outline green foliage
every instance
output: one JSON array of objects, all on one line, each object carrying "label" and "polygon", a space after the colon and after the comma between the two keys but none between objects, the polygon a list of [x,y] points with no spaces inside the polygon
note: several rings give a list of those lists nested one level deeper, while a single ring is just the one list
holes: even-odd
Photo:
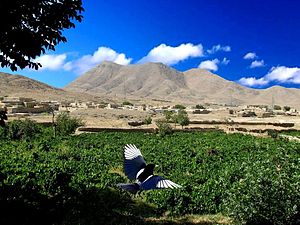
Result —
[{"label": "green foliage", "polygon": [[128,101],[124,101],[122,104],[123,106],[127,105],[128,106],[133,106],[133,104],[132,103]]},{"label": "green foliage", "polygon": [[177,109],[183,109],[181,110],[186,109],[186,107],[182,105],[178,104],[176,105],[172,108]]},{"label": "green foliage", "polygon": [[179,110],[177,114],[175,114],[173,118],[174,122],[180,124],[182,127],[182,129],[184,125],[185,126],[189,125],[189,118],[186,111],[184,110]]},{"label": "green foliage", "polygon": [[171,122],[172,120],[172,116],[173,118],[174,112],[173,111],[165,110],[163,113],[165,117],[165,119],[167,122]]},{"label": "green foliage", "polygon": [[7,127],[4,127],[0,126],[0,141],[2,139],[6,139],[7,137]]},{"label": "green foliage", "polygon": [[14,140],[26,139],[27,140],[34,138],[37,134],[41,133],[41,129],[37,123],[31,120],[27,119],[25,120],[14,120],[10,122],[9,122],[7,131],[6,132],[7,135],[9,139]]},{"label": "green foliage", "polygon": [[206,108],[202,105],[198,104],[194,107],[197,109],[204,109]]},{"label": "green foliage", "polygon": [[82,5],[82,0],[62,1],[57,0],[31,1],[7,0],[1,0],[0,3],[0,59],[1,67],[8,67],[13,71],[17,70],[18,67],[22,69],[26,67],[37,69],[43,65],[35,61],[36,58],[48,50],[55,50],[55,46],[61,42],[66,42],[66,39],[63,35],[63,30],[75,27],[75,21],[81,22],[82,18],[81,14],[83,10]]},{"label": "green foliage", "polygon": [[281,110],[282,109],[281,106],[277,105],[274,105],[273,109],[276,110]]},{"label": "green foliage", "polygon": [[152,119],[151,116],[149,116],[145,118],[144,121],[145,124],[148,125],[152,123]]},{"label": "green foliage", "polygon": [[275,139],[276,138],[278,138],[278,131],[272,129],[268,129],[267,132],[267,134],[271,137]]},{"label": "green foliage", "polygon": [[62,136],[71,134],[75,132],[77,128],[84,125],[83,121],[80,118],[72,117],[67,113],[62,113],[58,115],[56,121],[56,131],[58,135],[62,135]]},{"label": "green foliage", "polygon": [[160,136],[164,136],[170,134],[174,133],[173,132],[172,127],[170,125],[167,120],[163,119],[158,119],[160,120],[156,120],[155,122],[158,129],[158,133]]},{"label": "green foliage", "polygon": [[[29,141],[22,141],[0,140],[0,207],[1,211],[0,224],[5,224],[9,221],[20,218],[17,224],[21,224],[25,221],[29,224],[45,224],[46,219],[50,219],[51,224],[144,224],[140,219],[146,213],[161,216],[167,213],[174,215],[201,214],[213,214],[220,213],[232,216],[237,222],[245,224],[285,224],[290,225],[299,224],[300,194],[299,184],[300,168],[300,143],[268,138],[261,138],[238,134],[227,134],[220,132],[204,132],[190,133],[180,132],[162,137],[152,134],[134,133],[103,132],[95,134],[84,134],[76,136],[59,136],[55,138],[47,134],[51,128]],[[127,193],[116,188],[116,184],[120,182],[129,182],[122,171],[123,159],[123,148],[125,144],[134,144],[140,148],[147,162],[158,164],[155,172],[183,186],[181,189],[159,190],[143,192],[139,198],[132,197]],[[144,203],[144,211],[141,211],[141,206],[136,206],[132,199],[138,199]],[[33,223],[27,217],[42,218],[39,222]]]},{"label": "green foliage", "polygon": [[284,111],[290,111],[291,107],[289,106],[284,106],[283,109],[284,107]]},{"label": "green foliage", "polygon": [[244,167],[243,164],[241,166],[245,172],[244,176],[239,181],[234,183],[226,192],[228,194],[224,204],[230,214],[235,217],[238,222],[242,223],[246,221],[246,224],[268,224],[287,225],[300,224],[299,203],[295,202],[300,200],[300,190],[297,181],[299,178],[299,167],[297,170],[297,160],[291,159],[287,159],[284,152],[278,152],[278,156],[271,156],[263,160],[253,162],[253,167]]}]

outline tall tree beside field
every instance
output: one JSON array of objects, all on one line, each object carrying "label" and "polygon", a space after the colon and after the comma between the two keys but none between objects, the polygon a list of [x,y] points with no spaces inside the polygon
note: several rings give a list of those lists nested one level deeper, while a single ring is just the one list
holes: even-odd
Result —
[{"label": "tall tree beside field", "polygon": [[181,110],[180,109],[176,115],[175,114],[174,122],[180,124],[182,126],[182,130],[184,125],[185,126],[189,125],[190,121],[189,122],[189,118],[186,111],[182,109]]},{"label": "tall tree beside field", "polygon": [[82,0],[43,0],[39,1],[25,0],[0,0],[0,63],[1,67],[8,67],[15,72],[18,68],[18,67],[22,69],[26,67],[37,69],[42,66],[34,60],[48,50],[55,50],[55,46],[61,42],[67,42],[66,37],[61,33],[65,29],[74,28],[76,21],[81,22],[83,18],[81,14],[84,10],[82,6]]}]

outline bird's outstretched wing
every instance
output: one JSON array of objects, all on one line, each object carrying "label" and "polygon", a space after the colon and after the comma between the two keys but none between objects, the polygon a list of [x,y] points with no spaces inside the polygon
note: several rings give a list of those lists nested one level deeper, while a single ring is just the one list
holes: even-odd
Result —
[{"label": "bird's outstretched wing", "polygon": [[136,178],[137,173],[146,166],[146,163],[139,149],[134,145],[129,144],[124,147],[124,170],[127,177],[132,180],[135,180]]},{"label": "bird's outstretched wing", "polygon": [[138,192],[140,189],[138,184],[134,183],[135,184],[124,183],[120,183],[116,185],[118,186],[117,187],[121,188],[122,189],[130,192],[134,194]]},{"label": "bird's outstretched wing", "polygon": [[169,180],[163,178],[163,177],[157,175],[153,175],[148,178],[142,183],[140,188],[143,190],[160,189],[171,188],[171,189],[175,188],[179,188],[182,187],[182,186],[175,183]]}]

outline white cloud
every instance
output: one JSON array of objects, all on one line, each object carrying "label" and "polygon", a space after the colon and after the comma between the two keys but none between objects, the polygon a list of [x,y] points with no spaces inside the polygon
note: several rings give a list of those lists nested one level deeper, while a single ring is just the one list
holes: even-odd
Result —
[{"label": "white cloud", "polygon": [[198,68],[205,69],[213,71],[217,71],[218,69],[218,65],[220,64],[225,65],[229,65],[227,64],[231,61],[225,57],[221,62],[220,60],[216,58],[217,59],[203,61],[199,64]]},{"label": "white cloud", "polygon": [[194,45],[190,43],[186,43],[188,44],[182,44],[176,47],[168,46],[166,44],[162,44],[158,46],[153,48],[147,55],[140,60],[139,59],[139,63],[154,62],[160,62],[168,65],[172,65],[176,64],[181,61],[182,61],[191,57],[199,57],[203,56],[203,47],[201,44],[197,45]]},{"label": "white cloud", "polygon": [[256,53],[252,52],[247,53],[246,56],[245,54],[243,58],[246,59],[253,59],[257,58],[257,57]]},{"label": "white cloud", "polygon": [[107,47],[100,47],[92,54],[94,55],[85,55],[83,56],[79,59],[72,61],[69,62],[64,65],[64,69],[70,71],[68,70],[72,70],[79,74],[81,74],[96,66],[98,64],[104,61],[111,61],[121,65],[129,65],[132,59],[131,58],[127,58],[125,54],[123,53],[118,53],[112,49]]},{"label": "white cloud", "polygon": [[265,77],[267,80],[272,81],[277,81],[281,83],[291,83],[300,84],[300,68],[296,67],[291,68],[283,66],[280,66],[276,67],[272,67],[270,71]]},{"label": "white cloud", "polygon": [[250,77],[246,78],[244,77],[240,79],[239,82],[239,83],[243,85],[252,87],[253,86],[263,86],[267,84],[268,84],[268,80],[267,82],[264,78],[260,78],[258,79],[254,77]]},{"label": "white cloud", "polygon": [[37,59],[34,61],[39,63],[43,66],[38,70],[46,70],[44,69],[53,70],[58,70],[62,68],[64,64],[67,57],[67,55],[66,54],[54,55],[56,54],[50,55],[46,55],[48,54],[44,55],[43,55],[37,58]]},{"label": "white cloud", "polygon": [[206,51],[210,54],[213,54],[219,51],[229,52],[231,51],[231,47],[229,46],[222,46],[219,44],[214,46],[210,49]]},{"label": "white cloud", "polygon": [[228,65],[230,61],[230,60],[225,57],[225,59],[224,57],[221,63],[221,64],[226,65]]},{"label": "white cloud", "polygon": [[217,71],[218,69],[218,64],[221,62],[217,59],[213,59],[215,60],[208,60],[204,61],[199,64],[198,68],[205,69],[213,71]]},{"label": "white cloud", "polygon": [[250,68],[264,67],[265,65],[264,60],[258,60],[260,61],[256,60],[252,62],[250,66]]},{"label": "white cloud", "polygon": [[296,84],[300,84],[300,68],[296,67],[291,68],[283,66],[277,66],[279,67],[274,67],[270,70],[268,74],[267,74],[261,78],[257,79],[258,78],[250,77],[248,78],[244,77],[239,80],[239,83],[246,86],[263,86],[269,84],[270,82],[289,83]]}]

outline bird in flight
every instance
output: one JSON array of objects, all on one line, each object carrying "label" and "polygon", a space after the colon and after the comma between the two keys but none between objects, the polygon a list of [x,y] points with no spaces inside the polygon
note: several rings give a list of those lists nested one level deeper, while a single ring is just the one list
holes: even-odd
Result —
[{"label": "bird in flight", "polygon": [[150,164],[146,165],[146,163],[139,149],[134,145],[129,144],[124,147],[124,170],[127,177],[131,180],[136,180],[136,183],[121,183],[117,184],[118,187],[135,194],[139,191],[146,190],[156,189],[175,188],[180,188],[181,186],[175,183],[160,176],[152,174],[154,170],[155,164]]}]

